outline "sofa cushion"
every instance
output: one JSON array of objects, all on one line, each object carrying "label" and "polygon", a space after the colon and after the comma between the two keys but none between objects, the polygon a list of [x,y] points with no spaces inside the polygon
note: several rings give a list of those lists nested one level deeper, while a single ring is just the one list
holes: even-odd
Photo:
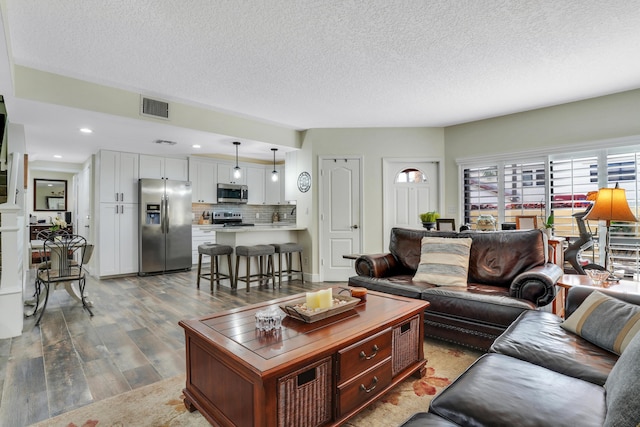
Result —
[{"label": "sofa cushion", "polygon": [[612,370],[605,384],[606,396],[607,414],[604,425],[606,427],[612,427],[635,426],[640,423],[640,380],[640,334],[637,334],[631,341]]},{"label": "sofa cushion", "polygon": [[413,280],[418,281],[423,281],[434,284],[438,286],[457,286],[466,287],[469,263],[469,256],[472,239],[466,238],[424,237],[421,242],[421,256],[419,265]]},{"label": "sofa cushion", "polygon": [[505,287],[509,287],[519,274],[536,266],[544,265],[548,260],[547,246],[542,230],[519,230],[515,231],[481,232],[469,233],[473,240],[470,253],[469,272],[469,282]]},{"label": "sofa cushion", "polygon": [[466,288],[452,287],[435,287],[425,288],[422,292],[421,299],[431,302],[427,312],[440,313],[459,318],[473,319],[477,322],[506,328],[525,310],[535,309],[535,305],[528,301],[510,297],[507,289],[498,287],[470,285]]},{"label": "sofa cushion", "polygon": [[640,307],[612,297],[596,291],[589,295],[579,307],[560,325],[565,329],[581,336],[585,339],[605,349],[621,354],[631,340],[640,330]]},{"label": "sofa cushion", "polygon": [[459,425],[443,419],[435,414],[426,412],[419,412],[414,414],[399,427],[455,427]]},{"label": "sofa cushion", "polygon": [[562,319],[555,315],[544,311],[528,310],[521,315],[504,333],[495,340],[489,351],[503,354],[527,361],[554,371],[591,382],[598,385],[603,385],[618,359],[617,355],[587,341],[579,336],[560,327]]},{"label": "sofa cushion", "polygon": [[411,275],[398,275],[390,277],[380,278],[361,276],[354,276],[349,278],[348,286],[364,287],[370,290],[411,298],[420,299],[423,291],[428,288],[434,287],[434,285],[423,282],[413,282]]},{"label": "sofa cushion", "polygon": [[468,426],[540,426],[547,425],[570,426],[602,426],[606,416],[605,392],[603,387],[578,379],[514,358],[500,354],[490,353],[482,356],[455,381],[432,400],[429,411],[457,424]]},{"label": "sofa cushion", "polygon": [[391,232],[391,238],[389,246],[389,252],[400,262],[404,269],[414,273],[417,269],[420,262],[422,238],[426,236],[437,237],[449,237],[453,238],[460,237],[468,237],[455,232],[445,232],[398,228],[393,228]]}]

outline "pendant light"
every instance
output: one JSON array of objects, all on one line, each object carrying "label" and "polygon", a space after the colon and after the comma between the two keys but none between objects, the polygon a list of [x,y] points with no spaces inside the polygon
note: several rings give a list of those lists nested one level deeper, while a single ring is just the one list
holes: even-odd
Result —
[{"label": "pendant light", "polygon": [[236,164],[233,170],[233,175],[234,179],[240,179],[241,177],[241,170],[238,164],[238,147],[241,143],[237,141],[233,142],[236,148]]},{"label": "pendant light", "polygon": [[276,166],[275,159],[277,148],[271,148],[271,149],[273,152],[273,169],[272,173],[271,178],[273,182],[277,182],[279,178],[278,174],[279,176],[277,169],[276,171]]}]

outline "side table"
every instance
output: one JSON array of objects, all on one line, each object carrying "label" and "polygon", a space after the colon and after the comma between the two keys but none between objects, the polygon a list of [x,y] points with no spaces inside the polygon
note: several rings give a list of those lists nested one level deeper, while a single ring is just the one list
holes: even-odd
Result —
[{"label": "side table", "polygon": [[553,312],[561,317],[564,317],[565,296],[568,289],[574,286],[583,286],[603,288],[616,292],[627,293],[636,293],[640,294],[640,282],[631,280],[621,280],[618,282],[607,282],[600,286],[595,286],[590,278],[585,275],[569,274],[565,274],[558,280],[557,284],[559,291],[554,302]]}]

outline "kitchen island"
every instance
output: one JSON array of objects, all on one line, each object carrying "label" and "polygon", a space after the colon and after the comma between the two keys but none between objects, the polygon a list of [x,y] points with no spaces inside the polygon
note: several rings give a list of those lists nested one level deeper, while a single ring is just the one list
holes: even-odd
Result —
[{"label": "kitchen island", "polygon": [[[215,241],[217,244],[228,245],[234,248],[234,254],[232,257],[232,264],[235,269],[235,246],[251,246],[261,244],[299,242],[298,233],[306,231],[306,227],[299,227],[292,223],[278,223],[276,224],[257,224],[254,226],[235,226],[231,227],[215,226],[211,226],[213,231],[215,231]],[[220,263],[220,271],[227,275],[228,271],[226,263]],[[240,271],[244,271],[246,267],[244,258],[242,258],[239,267]],[[220,284],[226,287],[230,287],[229,280],[223,280]],[[250,285],[256,288],[259,283],[255,282]],[[274,255],[274,263],[277,268],[278,263]],[[256,269],[255,264],[252,268]]]}]

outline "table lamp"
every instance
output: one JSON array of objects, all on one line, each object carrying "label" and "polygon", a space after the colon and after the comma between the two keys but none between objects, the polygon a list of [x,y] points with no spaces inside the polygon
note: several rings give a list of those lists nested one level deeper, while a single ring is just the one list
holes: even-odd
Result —
[{"label": "table lamp", "polygon": [[612,270],[613,264],[609,265],[610,247],[610,227],[611,221],[616,221],[637,222],[636,218],[632,212],[628,204],[625,193],[625,189],[619,187],[617,182],[615,188],[600,188],[597,194],[594,205],[583,219],[586,220],[602,220],[606,221],[605,252],[605,269],[608,271]]}]

